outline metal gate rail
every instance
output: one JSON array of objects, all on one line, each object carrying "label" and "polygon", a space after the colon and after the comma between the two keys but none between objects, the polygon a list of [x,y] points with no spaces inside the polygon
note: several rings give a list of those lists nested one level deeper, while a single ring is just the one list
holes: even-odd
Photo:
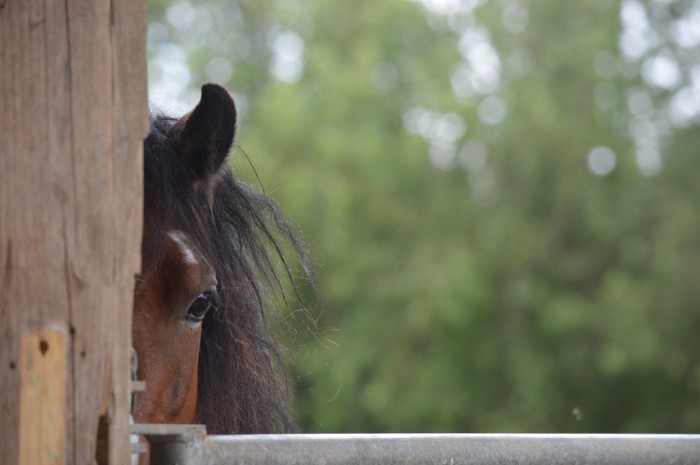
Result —
[{"label": "metal gate rail", "polygon": [[[472,464],[477,465],[518,465],[587,464],[634,465],[650,464],[700,465],[700,435],[629,435],[521,434],[375,434],[206,436],[204,428],[197,425],[135,425],[134,433],[145,435],[151,443],[151,464],[212,465],[366,465],[382,464],[423,465],[429,464],[442,465]],[[176,432],[172,426],[182,428]]]}]

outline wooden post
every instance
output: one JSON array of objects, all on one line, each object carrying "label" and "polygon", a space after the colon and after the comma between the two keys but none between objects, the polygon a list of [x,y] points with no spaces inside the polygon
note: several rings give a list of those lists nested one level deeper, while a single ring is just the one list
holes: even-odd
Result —
[{"label": "wooden post", "polygon": [[146,10],[145,0],[0,0],[0,464],[130,464],[128,431],[131,322],[134,276],[139,270],[142,211],[142,142],[148,127],[145,62]]}]

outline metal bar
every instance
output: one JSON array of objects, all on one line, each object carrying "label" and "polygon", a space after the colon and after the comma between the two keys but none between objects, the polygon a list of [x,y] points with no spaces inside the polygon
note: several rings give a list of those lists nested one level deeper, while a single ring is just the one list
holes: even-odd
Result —
[{"label": "metal bar", "polygon": [[700,465],[700,435],[578,435],[534,434],[524,435],[502,434],[392,434],[386,435],[352,434],[348,435],[266,435],[244,436],[209,436],[204,449],[204,463],[211,465],[367,465],[380,464],[425,465],[429,464],[442,465],[472,464],[477,465],[516,465],[588,464],[633,465],[651,464]]},{"label": "metal bar", "polygon": [[151,464],[158,465],[365,465],[456,465],[460,464],[481,465],[647,465],[700,465],[700,435],[508,434],[395,434],[269,435],[207,436],[203,425],[150,425],[132,424],[132,434],[145,436],[151,444]]}]

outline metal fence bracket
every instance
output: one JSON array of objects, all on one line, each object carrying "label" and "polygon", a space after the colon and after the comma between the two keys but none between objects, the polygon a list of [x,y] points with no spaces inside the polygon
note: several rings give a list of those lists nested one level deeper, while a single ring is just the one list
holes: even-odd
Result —
[{"label": "metal fence bracket", "polygon": [[145,437],[150,444],[150,464],[155,465],[196,465],[207,463],[204,459],[203,447],[207,437],[205,425],[150,424],[134,424],[131,428],[131,434]]}]

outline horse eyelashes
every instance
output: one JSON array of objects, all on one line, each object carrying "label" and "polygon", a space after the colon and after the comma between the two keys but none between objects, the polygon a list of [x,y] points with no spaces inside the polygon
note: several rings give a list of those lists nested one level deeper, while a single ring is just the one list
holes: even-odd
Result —
[{"label": "horse eyelashes", "polygon": [[185,319],[193,323],[197,323],[202,321],[208,312],[210,310],[214,308],[218,305],[218,299],[213,292],[206,292],[199,295],[191,305],[188,310]]}]

